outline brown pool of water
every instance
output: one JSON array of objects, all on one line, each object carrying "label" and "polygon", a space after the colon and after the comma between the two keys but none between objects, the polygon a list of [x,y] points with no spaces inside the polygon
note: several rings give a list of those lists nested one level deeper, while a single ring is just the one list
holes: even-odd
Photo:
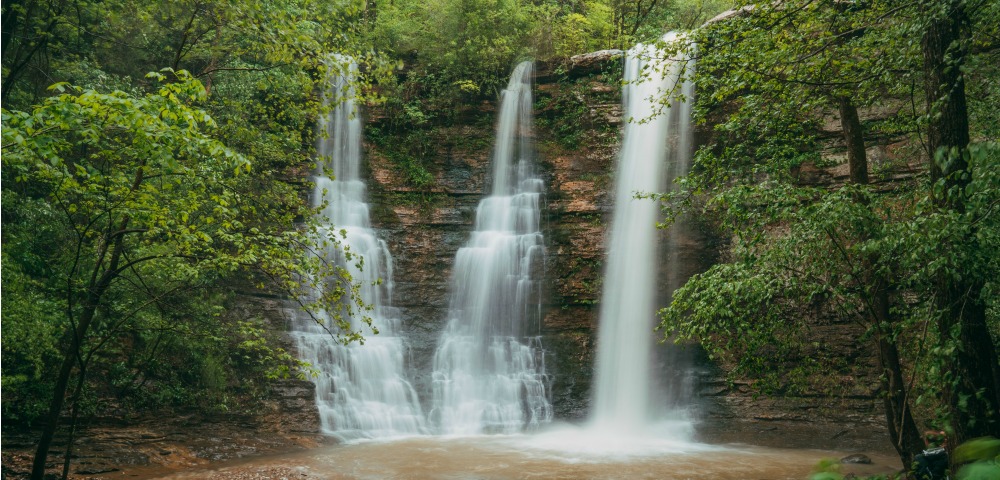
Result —
[{"label": "brown pool of water", "polygon": [[[652,437],[619,437],[580,430],[567,429],[530,435],[453,437],[427,436],[344,444],[233,463],[211,470],[193,470],[161,477],[171,479],[264,479],[277,478],[300,479],[438,479],[442,480],[545,479],[681,479],[756,480],[806,479],[821,458],[837,459],[854,452],[807,449],[772,448],[736,444],[712,445]],[[871,453],[872,465],[842,465],[841,472],[862,476],[893,473],[900,469],[898,458]]]}]

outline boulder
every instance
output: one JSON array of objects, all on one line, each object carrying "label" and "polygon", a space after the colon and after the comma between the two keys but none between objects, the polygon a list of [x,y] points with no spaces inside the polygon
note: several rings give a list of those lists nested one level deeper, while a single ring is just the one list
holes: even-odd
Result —
[{"label": "boulder", "polygon": [[840,461],[840,463],[845,464],[866,464],[864,465],[872,464],[872,460],[867,455],[861,454],[854,454],[843,457]]}]

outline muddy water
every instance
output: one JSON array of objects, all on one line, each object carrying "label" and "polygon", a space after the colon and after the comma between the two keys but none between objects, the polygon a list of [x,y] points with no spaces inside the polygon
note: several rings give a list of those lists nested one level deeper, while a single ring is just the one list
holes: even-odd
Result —
[{"label": "muddy water", "polygon": [[[172,479],[230,478],[365,479],[626,479],[675,479],[770,480],[807,478],[814,465],[823,458],[839,458],[851,453],[825,450],[768,448],[736,444],[713,445],[676,441],[654,436],[622,438],[579,429],[564,428],[534,435],[451,437],[415,437],[337,445],[291,454],[261,458],[227,465],[213,470],[189,471],[164,477]],[[873,465],[844,465],[841,472],[862,475],[884,474],[899,471],[898,460],[888,456],[872,455]],[[273,476],[266,472],[281,472]]]}]

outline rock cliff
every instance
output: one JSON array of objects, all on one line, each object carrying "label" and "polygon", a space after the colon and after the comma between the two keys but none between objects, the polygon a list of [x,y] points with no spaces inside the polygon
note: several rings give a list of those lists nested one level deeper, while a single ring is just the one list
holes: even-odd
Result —
[{"label": "rock cliff", "polygon": [[[585,415],[589,393],[596,309],[599,299],[604,227],[610,210],[608,192],[619,134],[620,100],[614,63],[609,63],[610,78],[599,72],[580,79],[558,81],[552,70],[541,69],[535,94],[536,116],[536,146],[546,189],[543,228],[546,244],[544,319],[541,331],[548,370],[552,376],[553,402],[557,418],[578,419]],[[412,372],[424,403],[430,398],[431,357],[447,320],[449,280],[455,254],[472,232],[476,206],[488,189],[493,108],[485,105],[464,116],[465,121],[429,130],[435,149],[421,162],[434,179],[424,190],[412,187],[393,160],[375,145],[369,144],[366,153],[371,172],[371,201],[374,207],[376,227],[387,241],[396,263],[394,304],[400,308],[412,349]],[[369,123],[378,129],[378,117]]]},{"label": "rock cliff", "polygon": [[[543,222],[547,249],[542,337],[551,380],[556,419],[579,420],[587,416],[604,255],[604,236],[612,208],[610,195],[621,128],[620,51],[610,51],[563,65],[539,66],[535,87],[536,147],[546,187],[546,205]],[[396,263],[394,304],[400,308],[412,349],[410,370],[426,410],[429,401],[432,354],[447,318],[449,280],[455,252],[469,238],[478,201],[487,193],[494,107],[485,102],[451,117],[459,120],[425,130],[431,147],[418,161],[434,179],[421,188],[412,185],[398,159],[374,142],[366,145],[375,228],[388,243]],[[727,434],[748,429],[754,435],[772,431],[778,444],[787,427],[821,423],[826,434],[801,436],[800,443],[818,446],[852,445],[864,438],[879,440],[883,434],[870,355],[854,340],[862,333],[833,319],[817,319],[817,335],[832,352],[857,363],[849,372],[830,380],[837,383],[855,377],[858,386],[847,391],[821,388],[794,396],[760,397],[749,382],[726,381],[725,366],[712,365],[692,346],[685,355],[694,358],[694,392],[707,439],[740,440]],[[694,219],[689,233],[679,240],[681,264],[672,266],[685,277],[709,267],[726,243],[715,235],[710,221]],[[387,119],[373,111],[367,123],[377,130]],[[699,142],[707,142],[708,129],[698,131]],[[666,383],[671,373],[662,371]]]}]

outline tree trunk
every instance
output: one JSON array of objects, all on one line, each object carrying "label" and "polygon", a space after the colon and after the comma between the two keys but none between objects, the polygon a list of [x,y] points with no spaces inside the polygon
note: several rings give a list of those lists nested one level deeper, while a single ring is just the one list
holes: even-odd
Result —
[{"label": "tree trunk", "polygon": [[856,107],[847,97],[838,97],[838,103],[842,129],[847,149],[850,178],[851,183],[865,185],[869,183],[867,160],[862,128]]},{"label": "tree trunk", "polygon": [[[971,33],[971,25],[961,0],[948,0],[943,14],[929,19],[922,41],[924,64],[926,101],[929,109],[928,146],[933,199],[940,210],[965,212],[964,189],[969,183],[968,164],[963,154],[970,141],[967,100],[961,68],[967,53],[967,41]],[[968,275],[957,277],[941,273],[936,282],[934,298],[938,312],[938,327],[941,335],[956,340],[958,347],[949,365],[955,380],[942,385],[944,402],[948,403],[955,444],[984,435],[1000,436],[1000,367],[995,346],[986,322],[986,309],[982,294],[986,279]],[[977,244],[975,229],[968,234],[962,248],[975,248]],[[930,11],[939,11],[940,5],[935,1]]]},{"label": "tree trunk", "polygon": [[[962,155],[948,155],[951,163],[947,164],[934,161],[940,149],[964,150],[970,142],[967,102],[963,75],[960,70],[966,53],[963,43],[970,31],[969,21],[958,1],[949,0],[950,7],[947,13],[940,17],[931,19],[922,40],[925,80],[925,94],[929,112],[927,152],[930,158],[931,181],[936,182],[943,178],[954,185],[964,187],[969,179],[954,177],[952,173],[967,170],[968,166]],[[938,195],[936,199],[941,205],[963,209],[961,198],[950,198],[946,195]],[[955,205],[946,205],[952,201]]]},{"label": "tree trunk", "polygon": [[78,373],[71,409],[71,415],[64,457],[62,476],[62,480],[68,480],[69,474],[77,424],[79,415],[79,405],[85,384],[87,366],[89,362],[89,356],[88,359],[81,359],[81,364]]},{"label": "tree trunk", "polygon": [[[883,372],[883,402],[891,441],[905,467],[911,465],[915,455],[921,452],[923,443],[908,403],[908,397],[898,347],[894,337],[888,281],[884,276],[874,273],[878,260],[876,255],[864,259],[865,272],[859,282],[863,282],[864,294],[868,300],[869,315],[875,326],[875,338],[879,362]],[[851,183],[865,185],[869,183],[868,166],[862,126],[855,106],[847,97],[838,97],[838,104],[842,128],[847,149]],[[862,197],[855,201],[866,202]]]},{"label": "tree trunk", "polygon": [[[96,281],[92,282],[87,294],[79,322],[74,330],[70,332],[71,336],[54,388],[46,423],[39,441],[33,461],[31,480],[43,480],[48,453],[56,431],[64,404],[69,381],[78,359],[82,344],[95,318],[97,309],[103,295],[116,277],[119,262],[122,255],[124,231],[129,221],[126,217],[118,235],[112,234],[107,237],[115,243],[107,267]],[[95,275],[102,266],[103,261],[95,265]]]},{"label": "tree trunk", "polygon": [[41,435],[34,459],[31,476],[31,480],[42,480],[49,450],[57,428],[65,399],[65,395],[72,372],[75,365],[82,341],[88,330],[96,312],[96,305],[87,304],[77,327],[73,333],[56,381],[46,423]]},{"label": "tree trunk", "polygon": [[914,457],[922,451],[924,444],[911,412],[908,402],[907,388],[902,368],[897,344],[894,339],[891,325],[889,296],[884,282],[878,281],[873,286],[873,304],[875,317],[878,323],[876,337],[880,364],[883,370],[883,386],[885,390],[883,400],[890,438],[904,465],[908,471],[913,462]]}]

